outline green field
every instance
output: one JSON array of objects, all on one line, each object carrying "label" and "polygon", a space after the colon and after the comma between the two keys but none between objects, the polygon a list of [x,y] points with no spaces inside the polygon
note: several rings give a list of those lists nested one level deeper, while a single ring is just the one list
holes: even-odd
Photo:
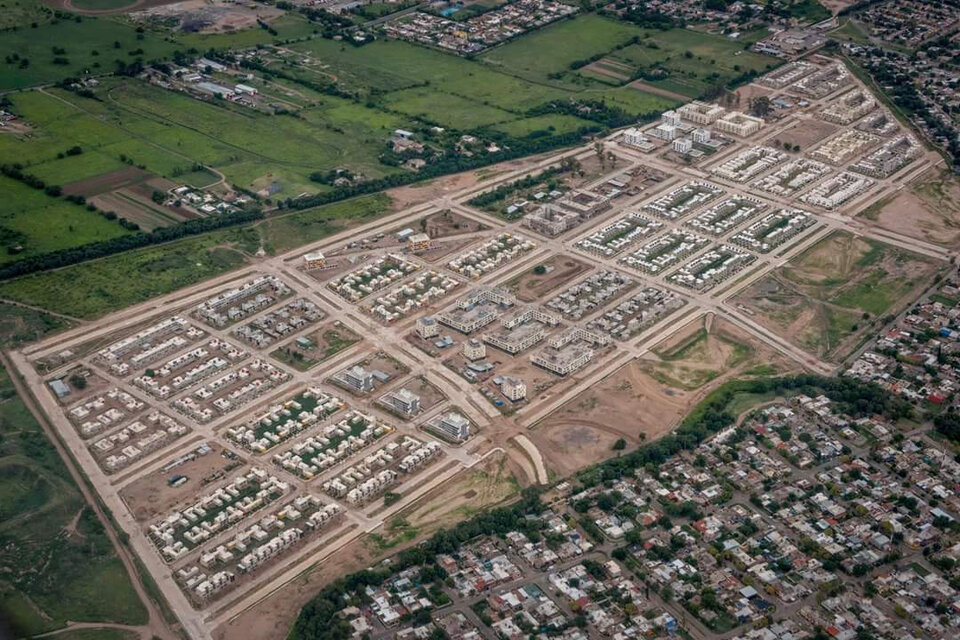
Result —
[{"label": "green field", "polygon": [[[146,610],[138,598],[99,521],[85,503],[59,457],[40,427],[16,393],[5,371],[0,368],[0,616],[11,625],[17,638],[62,628],[67,621],[110,622],[136,625],[148,622]],[[10,336],[4,335],[5,346],[11,345]]]},{"label": "green field", "polygon": [[492,66],[534,81],[543,81],[549,74],[567,71],[571,62],[587,59],[597,54],[602,54],[612,50],[615,46],[627,43],[631,38],[642,36],[644,30],[632,24],[616,21],[588,13],[571,20],[565,20],[517,39],[483,54],[482,59]]},{"label": "green field", "polygon": [[34,305],[76,318],[93,318],[199,282],[247,264],[247,256],[262,247],[272,253],[282,252],[322,238],[347,228],[351,224],[370,220],[388,210],[390,200],[384,195],[374,195],[269,219],[253,227],[227,229],[162,245],[125,253],[56,270],[24,277],[0,283],[0,298]]},{"label": "green field", "polygon": [[750,71],[762,72],[778,63],[774,58],[744,50],[754,40],[750,38],[734,40],[721,36],[702,33],[686,29],[674,29],[667,31],[651,31],[641,42],[612,53],[609,58],[649,74],[656,69],[665,70],[668,76],[661,80],[647,80],[651,85],[680,93],[691,98],[695,98],[712,86],[729,82],[741,74]]}]

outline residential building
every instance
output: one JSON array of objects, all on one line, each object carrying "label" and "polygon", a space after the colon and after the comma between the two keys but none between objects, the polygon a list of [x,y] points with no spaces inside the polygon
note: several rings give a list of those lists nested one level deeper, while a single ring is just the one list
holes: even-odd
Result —
[{"label": "residential building", "polygon": [[464,342],[462,348],[463,356],[467,359],[473,361],[481,359],[486,356],[486,348],[484,343],[477,339],[473,338]]}]

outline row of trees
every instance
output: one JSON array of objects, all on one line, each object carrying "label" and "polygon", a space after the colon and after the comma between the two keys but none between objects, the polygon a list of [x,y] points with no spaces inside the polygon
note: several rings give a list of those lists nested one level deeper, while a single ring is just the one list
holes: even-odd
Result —
[{"label": "row of trees", "polygon": [[204,233],[220,228],[243,224],[262,219],[265,215],[257,208],[186,221],[169,227],[161,227],[149,232],[140,232],[31,257],[0,267],[0,280],[70,265],[130,250],[167,242],[185,237]]}]

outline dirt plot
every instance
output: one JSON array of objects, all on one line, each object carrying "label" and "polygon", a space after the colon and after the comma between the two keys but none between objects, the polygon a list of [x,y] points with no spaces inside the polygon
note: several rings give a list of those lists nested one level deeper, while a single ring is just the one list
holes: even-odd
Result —
[{"label": "dirt plot", "polygon": [[[402,388],[406,389],[420,397],[421,414],[429,411],[440,404],[446,401],[446,397],[441,390],[429,382],[422,376],[417,376],[406,380],[394,387],[391,391],[397,391]],[[383,404],[377,404],[378,408],[387,410]],[[407,416],[402,416],[405,420]]]},{"label": "dirt plot", "polygon": [[504,286],[515,294],[521,302],[534,302],[548,293],[568,283],[591,269],[590,265],[567,255],[553,256],[506,282]]},{"label": "dirt plot", "polygon": [[167,25],[174,23],[179,31],[191,33],[218,33],[238,31],[258,27],[258,21],[269,22],[283,15],[283,10],[261,5],[247,6],[222,2],[209,2],[205,0],[188,0],[171,4],[154,4],[149,8],[144,8],[131,16],[136,21],[147,23],[160,23]]},{"label": "dirt plot", "polygon": [[[161,468],[134,481],[121,490],[120,496],[128,506],[138,522],[148,522],[161,515],[167,513],[178,504],[187,501],[197,495],[208,485],[223,479],[229,475],[243,473],[237,469],[245,465],[244,460],[215,443],[209,443],[210,451],[204,455],[196,455],[193,459],[165,470]],[[195,443],[189,451],[184,451],[170,458],[166,464],[196,451],[201,443]],[[186,480],[176,486],[172,486],[171,479],[185,476]]]},{"label": "dirt plot", "polygon": [[875,222],[878,226],[903,235],[954,248],[960,247],[960,180],[947,170],[935,169],[926,173],[907,189],[902,189],[892,197],[881,201],[863,211],[860,215]]},{"label": "dirt plot", "polygon": [[467,233],[473,233],[486,230],[490,227],[472,219],[449,210],[444,210],[431,214],[416,224],[422,224],[422,230],[432,238],[443,238],[449,236]]},{"label": "dirt plot", "polygon": [[[731,109],[737,109],[745,111],[749,110],[751,101],[755,98],[763,96],[770,97],[774,91],[753,83],[738,88],[732,92],[728,92],[715,102],[721,106]],[[685,102],[689,98],[684,98]]]},{"label": "dirt plot", "polygon": [[[569,401],[541,422],[529,435],[544,455],[548,466],[560,475],[567,475],[577,470],[610,457],[613,444],[621,437],[628,442],[628,449],[670,432],[690,409],[715,387],[732,378],[788,372],[793,368],[792,364],[728,323],[716,320],[706,325],[699,319],[655,348],[670,360],[668,369],[660,369],[668,362],[654,353],[645,358],[632,360],[610,375]],[[696,387],[688,382],[698,378],[702,383]]]},{"label": "dirt plot", "polygon": [[646,370],[656,380],[673,388],[691,391],[696,391],[717,378],[734,370],[743,370],[769,361],[768,354],[760,360],[758,350],[746,334],[725,321],[714,321],[711,316],[690,323],[682,330],[651,349],[657,360],[648,362]]},{"label": "dirt plot", "polygon": [[320,326],[317,330],[298,339],[293,340],[283,345],[271,354],[276,359],[292,366],[301,371],[305,371],[326,360],[343,350],[362,340],[361,336],[339,321],[335,321]]},{"label": "dirt plot", "polygon": [[804,151],[840,129],[837,125],[815,119],[799,121],[777,135],[776,139],[790,147],[797,145]]},{"label": "dirt plot", "polygon": [[838,363],[856,347],[867,333],[873,332],[885,316],[896,313],[931,283],[939,265],[934,261],[876,241],[859,238],[844,232],[832,234],[769,275],[755,283],[736,298],[736,303],[767,328],[811,353]]},{"label": "dirt plot", "polygon": [[128,186],[142,183],[157,177],[155,174],[133,167],[128,167],[64,185],[62,189],[64,195],[81,195],[89,197],[105,193]]}]

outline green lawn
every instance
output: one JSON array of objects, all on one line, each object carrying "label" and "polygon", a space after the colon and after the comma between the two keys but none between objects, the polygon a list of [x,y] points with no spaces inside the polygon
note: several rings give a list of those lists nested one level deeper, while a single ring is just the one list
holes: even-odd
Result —
[{"label": "green lawn", "polygon": [[523,138],[533,133],[547,131],[555,135],[575,131],[588,126],[595,126],[596,123],[572,116],[559,114],[539,116],[515,120],[497,125],[491,128],[516,138]]},{"label": "green lawn", "polygon": [[439,122],[451,127],[463,130],[469,130],[514,119],[516,115],[499,108],[476,103],[458,96],[426,88],[416,88],[390,93],[384,101],[389,108],[412,115]]}]

